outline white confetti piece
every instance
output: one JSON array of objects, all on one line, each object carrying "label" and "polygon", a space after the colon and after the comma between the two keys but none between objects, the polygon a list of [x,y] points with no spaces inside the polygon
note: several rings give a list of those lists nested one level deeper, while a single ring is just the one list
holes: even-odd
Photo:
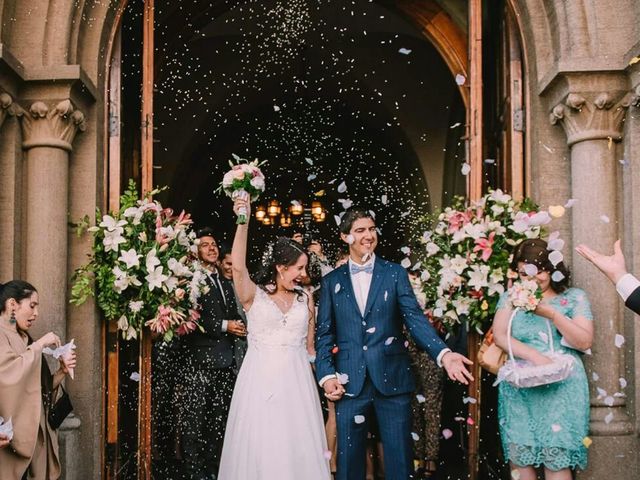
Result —
[{"label": "white confetti piece", "polygon": [[600,387],[596,387],[596,389],[598,393],[598,399],[607,396],[607,394],[606,390],[605,390]]},{"label": "white confetti piece", "polygon": [[381,197],[381,202],[383,205],[387,205],[388,202],[388,198],[386,194],[383,194]]},{"label": "white confetti piece", "polygon": [[366,332],[371,334],[375,332],[376,331],[376,327],[372,327],[368,329],[367,328]]},{"label": "white confetti piece", "polygon": [[312,159],[310,158],[305,158],[305,160],[309,165],[313,165],[314,164]]},{"label": "white confetti piece", "polygon": [[384,296],[384,301],[386,302],[388,298],[388,291],[385,291]]},{"label": "white confetti piece", "polygon": [[511,471],[511,478],[514,480],[519,480],[521,479],[521,475],[519,471],[520,470],[515,469]]},{"label": "white confetti piece", "polygon": [[409,255],[411,251],[409,247],[408,246],[404,246],[400,248],[400,250],[403,254],[408,255]]},{"label": "white confetti piece", "polygon": [[314,174],[310,174],[309,176],[308,174],[307,181],[311,181],[317,178],[318,177]]},{"label": "white confetti piece", "polygon": [[338,283],[337,283],[334,290],[336,294],[340,291],[341,287],[342,286]]},{"label": "white confetti piece", "polygon": [[562,272],[558,271],[554,271],[551,277],[551,279],[555,282],[561,282],[565,277],[565,276]]},{"label": "white confetti piece", "polygon": [[361,424],[365,422],[365,417],[362,415],[355,415],[354,418],[354,422],[357,424]]},{"label": "white confetti piece", "polygon": [[600,219],[602,222],[607,224],[610,223],[610,220],[608,216],[606,215],[602,215],[601,214]]},{"label": "white confetti piece", "polygon": [[450,129],[454,129],[458,127],[463,124],[460,122],[458,122],[454,124],[449,127]]},{"label": "white confetti piece", "polygon": [[420,279],[424,282],[428,281],[430,278],[431,277],[429,272],[427,270],[423,270],[421,274]]},{"label": "white confetti piece", "polygon": [[572,198],[568,200],[564,206],[565,208],[569,208],[573,207],[578,200],[573,198]]},{"label": "white confetti piece", "polygon": [[411,53],[413,51],[410,49],[404,48],[400,48],[398,52],[404,55],[407,55]]},{"label": "white confetti piece", "polygon": [[541,331],[539,332],[538,333],[539,337],[546,343],[548,343],[548,337],[547,333]]},{"label": "white confetti piece", "polygon": [[273,108],[275,112],[279,112],[280,111],[280,107],[278,105],[274,105]]},{"label": "white confetti piece", "polygon": [[617,348],[621,348],[624,343],[625,343],[625,339],[624,336],[621,335],[616,333],[614,343]]},{"label": "white confetti piece", "polygon": [[420,438],[419,435],[414,432],[411,432],[412,439],[417,442]]},{"label": "white confetti piece", "polygon": [[346,239],[346,242],[350,245],[354,243],[355,241],[355,239],[353,235],[351,234],[349,234]]},{"label": "white confetti piece", "polygon": [[622,389],[626,388],[627,384],[627,383],[626,379],[621,377],[620,379],[619,377],[619,382],[620,386]]},{"label": "white confetti piece", "polygon": [[442,430],[442,434],[443,438],[447,439],[447,440],[453,436],[453,432],[450,429],[446,428]]},{"label": "white confetti piece", "polygon": [[597,381],[599,380],[599,376],[595,371],[594,373],[593,371],[592,376],[593,381]]},{"label": "white confetti piece", "polygon": [[416,396],[417,401],[421,404],[426,402],[426,397],[424,395],[418,394]]},{"label": "white confetti piece", "polygon": [[552,148],[543,143],[542,145],[545,150],[550,153],[554,153],[555,150]]},{"label": "white confetti piece", "polygon": [[470,173],[471,169],[471,166],[467,163],[463,163],[461,167],[461,174],[465,176],[466,176]]},{"label": "white confetti piece", "polygon": [[457,74],[455,78],[456,84],[460,86],[464,85],[466,81],[466,77],[465,76],[461,74]]},{"label": "white confetti piece", "polygon": [[411,262],[409,258],[404,258],[401,262],[401,266],[406,269],[410,267],[411,266]]},{"label": "white confetti piece", "polygon": [[556,433],[562,430],[562,427],[560,425],[556,424],[552,424],[551,427],[552,431]]},{"label": "white confetti piece", "polygon": [[385,341],[385,345],[389,345],[394,341],[395,337],[388,337]]},{"label": "white confetti piece", "polygon": [[557,250],[554,250],[549,254],[548,258],[552,265],[555,267],[561,262],[563,261],[563,256],[561,252]]},{"label": "white confetti piece", "polygon": [[130,376],[130,378],[132,381],[139,382],[140,380],[140,376],[139,372],[133,372]]},{"label": "white confetti piece", "polygon": [[337,188],[337,191],[340,193],[342,193],[346,192],[347,188],[345,181],[341,182]]},{"label": "white confetti piece", "polygon": [[463,398],[463,404],[476,404],[477,402],[476,398],[468,396]]},{"label": "white confetti piece", "polygon": [[349,375],[345,373],[337,373],[337,378],[339,382],[339,383],[343,385],[348,383],[349,381]]},{"label": "white confetti piece", "polygon": [[614,416],[612,412],[610,412],[604,417],[605,424],[609,424],[613,420]]},{"label": "white confetti piece", "polygon": [[536,265],[530,264],[525,264],[524,266],[524,270],[527,276],[528,276],[532,277],[537,275],[538,273],[538,269]]},{"label": "white confetti piece", "polygon": [[613,406],[614,402],[614,397],[612,396],[606,396],[604,400],[605,405],[609,406],[609,407]]},{"label": "white confetti piece", "polygon": [[341,221],[341,217],[337,215],[334,215],[334,219],[338,227],[339,225],[340,227]]}]

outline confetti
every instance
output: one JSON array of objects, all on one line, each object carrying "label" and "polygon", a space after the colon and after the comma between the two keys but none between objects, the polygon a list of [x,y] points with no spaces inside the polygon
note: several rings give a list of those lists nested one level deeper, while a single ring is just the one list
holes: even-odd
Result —
[{"label": "confetti", "polygon": [[556,433],[562,430],[562,427],[560,425],[556,424],[552,424],[551,427],[552,431],[555,433]]},{"label": "confetti", "polygon": [[590,437],[584,437],[582,441],[583,445],[587,448],[589,448],[593,442]]},{"label": "confetti", "polygon": [[341,182],[337,188],[338,193],[342,193],[346,192],[347,188],[347,187],[345,182]]},{"label": "confetti", "polygon": [[411,266],[411,262],[409,258],[404,258],[401,262],[401,266],[406,269],[410,267]]},{"label": "confetti", "polygon": [[354,418],[354,422],[357,424],[361,424],[365,422],[365,417],[362,415],[355,415]]},{"label": "confetti", "polygon": [[625,343],[625,339],[624,336],[621,335],[616,333],[614,343],[617,348],[621,348],[624,343]]},{"label": "confetti", "polygon": [[372,327],[368,329],[367,328],[366,332],[371,334],[375,332],[376,331],[376,327]]},{"label": "confetti", "polygon": [[614,416],[612,412],[610,412],[604,417],[605,424],[609,424],[613,420]]},{"label": "confetti", "polygon": [[463,398],[463,404],[476,404],[477,402],[476,398],[468,396]]},{"label": "confetti", "polygon": [[332,452],[329,450],[325,450],[323,455],[326,460],[330,460],[332,457]]},{"label": "confetti", "polygon": [[471,166],[467,163],[463,163],[461,169],[461,174],[465,176],[466,176],[470,173],[471,169]]},{"label": "confetti", "polygon": [[339,382],[339,383],[343,385],[348,383],[349,381],[349,375],[345,373],[337,373],[337,378]]},{"label": "confetti", "polygon": [[389,345],[394,341],[395,337],[389,337],[385,340],[384,344],[388,346]]},{"label": "confetti", "polygon": [[446,428],[442,430],[442,434],[443,438],[447,440],[453,436],[453,432],[450,429]]},{"label": "confetti", "polygon": [[139,382],[141,377],[140,376],[139,372],[134,372],[130,374],[130,379],[135,382]]},{"label": "confetti", "polygon": [[388,202],[388,198],[386,194],[383,194],[381,197],[381,202],[383,205],[387,205]]},{"label": "confetti", "polygon": [[520,470],[515,469],[511,471],[511,478],[514,480],[519,480],[521,479],[521,475],[519,471]]},{"label": "confetti", "polygon": [[466,81],[466,77],[465,76],[461,74],[457,74],[455,77],[456,84],[460,86],[464,85]]},{"label": "confetti", "polygon": [[577,199],[571,198],[573,199],[569,199],[565,205],[564,204],[565,208],[572,208],[575,204],[577,201]]},{"label": "confetti", "polygon": [[559,218],[563,216],[565,212],[565,207],[558,205],[554,205],[556,206],[550,206],[548,210],[550,215],[555,218]]},{"label": "confetti", "polygon": [[562,281],[565,277],[565,276],[562,272],[558,271],[554,271],[551,277],[552,280],[557,283]]},{"label": "confetti", "polygon": [[406,55],[410,54],[413,51],[410,49],[404,48],[400,48],[399,51],[399,53]]},{"label": "confetti", "polygon": [[412,439],[417,442],[420,439],[419,435],[414,432],[411,432]]},{"label": "confetti", "polygon": [[610,219],[606,214],[605,216],[604,214],[600,216],[600,219],[602,222],[607,224],[610,223]]},{"label": "confetti", "polygon": [[340,283],[337,283],[335,286],[334,291],[336,294],[340,291],[341,287]]},{"label": "confetti", "polygon": [[538,269],[536,265],[532,264],[525,264],[524,266],[524,270],[527,276],[532,277],[537,275],[538,273]]},{"label": "confetti", "polygon": [[627,384],[627,383],[626,379],[621,377],[620,379],[619,377],[619,382],[620,386],[622,389],[626,388]]},{"label": "confetti", "polygon": [[426,397],[424,395],[418,394],[416,396],[417,401],[421,404],[426,402]]},{"label": "confetti", "polygon": [[548,258],[552,265],[555,267],[561,262],[563,261],[563,256],[561,252],[556,250],[554,250],[549,254]]},{"label": "confetti", "polygon": [[599,376],[596,372],[592,372],[592,377],[593,381],[597,381],[599,380]]}]

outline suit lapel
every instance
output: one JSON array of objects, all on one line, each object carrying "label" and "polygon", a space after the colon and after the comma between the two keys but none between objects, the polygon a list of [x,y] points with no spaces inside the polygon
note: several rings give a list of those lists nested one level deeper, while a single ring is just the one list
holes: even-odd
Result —
[{"label": "suit lapel", "polygon": [[373,276],[367,298],[367,300],[363,318],[367,316],[372,308],[374,302],[382,285],[384,276],[386,269],[385,270],[384,260],[377,257],[374,264]]},{"label": "suit lapel", "polygon": [[346,289],[345,293],[349,296],[354,308],[360,318],[361,314],[357,303],[351,278],[348,261],[346,264],[342,266],[343,270],[343,279],[339,282],[342,288]]}]

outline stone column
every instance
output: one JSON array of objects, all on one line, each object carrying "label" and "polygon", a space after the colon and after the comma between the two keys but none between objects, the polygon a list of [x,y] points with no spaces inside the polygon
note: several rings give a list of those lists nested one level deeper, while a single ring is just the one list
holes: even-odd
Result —
[{"label": "stone column", "polygon": [[[569,93],[563,102],[554,107],[550,116],[552,124],[561,124],[566,133],[571,162],[571,197],[579,200],[571,210],[573,245],[585,243],[600,251],[610,251],[614,242],[618,238],[617,171],[619,164],[616,145],[622,138],[623,120],[633,97],[625,92],[616,91],[615,93]],[[582,259],[573,251],[573,284],[587,291],[591,303],[595,321],[595,333],[591,357],[585,355],[590,383],[591,407],[590,433],[593,444],[590,448],[589,468],[580,478],[602,478],[602,466],[607,465],[608,478],[625,478],[624,473],[630,460],[634,429],[626,410],[626,400],[619,379],[625,377],[623,349],[616,346],[616,335],[623,333],[621,304],[614,288],[608,285],[592,265]]]},{"label": "stone column", "polygon": [[34,326],[36,337],[48,331],[53,331],[62,337],[66,337],[67,275],[69,191],[69,161],[73,140],[78,130],[85,130],[84,114],[74,109],[72,102],[67,99],[50,106],[41,101],[35,101],[21,117],[23,137],[23,148],[26,152],[25,231],[25,278],[38,289],[40,298],[40,320]]}]

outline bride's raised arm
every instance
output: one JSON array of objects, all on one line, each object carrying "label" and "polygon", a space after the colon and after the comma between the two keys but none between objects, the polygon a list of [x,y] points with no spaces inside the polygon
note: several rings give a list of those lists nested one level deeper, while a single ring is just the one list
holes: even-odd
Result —
[{"label": "bride's raised arm", "polygon": [[237,215],[239,209],[243,207],[246,209],[247,223],[237,225],[236,233],[234,239],[231,252],[233,281],[239,300],[246,312],[250,307],[253,302],[256,290],[256,285],[251,279],[247,268],[246,259],[249,220],[251,216],[250,200],[243,198],[236,198],[234,202],[234,211]]}]

